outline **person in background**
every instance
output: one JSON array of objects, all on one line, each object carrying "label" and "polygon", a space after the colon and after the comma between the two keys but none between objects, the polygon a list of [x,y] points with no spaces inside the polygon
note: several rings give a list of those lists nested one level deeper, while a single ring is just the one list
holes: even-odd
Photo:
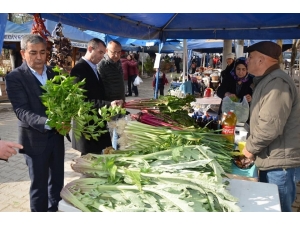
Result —
[{"label": "person in background", "polygon": [[135,97],[138,97],[138,87],[133,84],[134,82],[134,81],[138,75],[138,61],[136,59],[134,54],[129,54],[127,58],[129,62],[128,65],[128,96],[132,96],[132,90],[135,94]]},{"label": "person in background", "polygon": [[30,182],[30,208],[32,212],[54,212],[58,210],[58,204],[61,199],[60,194],[64,184],[64,159],[65,153],[64,136],[60,135],[55,129],[51,129],[47,124],[46,108],[43,104],[40,97],[44,91],[41,86],[45,84],[48,79],[52,79],[55,75],[52,69],[46,65],[46,60],[47,44],[45,39],[38,35],[34,34],[23,35],[21,42],[21,53],[23,60],[23,64],[15,69],[6,76],[6,90],[14,111],[18,119],[19,143],[24,147],[18,151],[24,155],[29,172]]},{"label": "person in background", "polygon": [[128,53],[127,55],[126,53],[121,55],[120,59],[122,66],[123,76],[124,82],[125,96],[128,96],[128,64],[129,60],[127,59],[128,55]]},{"label": "person in background", "polygon": [[107,101],[122,100],[125,102],[125,92],[124,79],[122,65],[120,59],[122,48],[121,44],[117,40],[113,40],[108,43],[106,50],[106,53],[102,59],[97,65],[97,69],[103,82],[104,86],[106,99]]},{"label": "person in background", "polygon": [[281,209],[284,212],[292,212],[292,205],[295,200],[296,196],[295,171],[300,168],[300,109],[299,94],[292,78],[282,70],[280,69],[279,60],[282,50],[278,44],[270,41],[263,41],[250,46],[247,50],[250,54],[247,63],[249,72],[255,76],[253,80],[254,86],[254,90],[250,107],[250,132],[243,150],[243,154],[249,159],[254,160],[255,164],[259,170],[259,181],[262,182],[276,184],[278,187]]},{"label": "person in background", "polygon": [[23,149],[23,146],[17,143],[12,142],[8,141],[5,141],[0,139],[0,160],[4,160],[7,161],[8,159],[9,158],[14,155],[18,153],[17,152],[14,148]]},{"label": "person in background", "polygon": [[191,65],[192,71],[192,73],[193,75],[196,71],[196,64],[195,60],[194,60]]},{"label": "person in background", "polygon": [[[105,53],[106,49],[105,43],[101,40],[97,38],[92,38],[88,43],[87,49],[85,54],[71,70],[70,75],[76,77],[75,82],[79,82],[85,79],[85,83],[82,87],[86,92],[84,93],[86,97],[85,101],[92,102],[94,103],[94,107],[98,109],[104,106],[115,106],[123,103],[123,100],[120,99],[112,101],[106,100],[107,99],[102,79],[97,71],[97,65],[103,57]],[[72,133],[72,148],[77,150],[81,152],[81,155],[85,155],[89,153],[102,154],[102,150],[113,145],[111,139],[109,131],[103,134],[96,140],[92,139],[88,140],[82,136],[77,140],[73,132]],[[73,120],[73,126],[76,127],[76,124]],[[102,129],[107,130],[106,127]]]},{"label": "person in background", "polygon": [[181,58],[177,55],[178,56],[174,56],[174,60],[177,72],[178,75],[180,72],[180,66]]},{"label": "person in background", "polygon": [[[247,69],[246,58],[242,57],[236,59],[232,71],[230,72],[230,76],[225,76],[225,77],[220,85],[217,89],[217,96],[223,99],[223,98],[227,96],[233,99],[238,99],[240,103],[241,102],[243,101],[243,97],[245,96],[249,104],[249,106],[252,98],[253,89],[252,91],[253,85],[253,77],[249,74]],[[219,110],[219,115],[221,115],[222,102],[221,102]]]},{"label": "person in background", "polygon": [[[158,90],[160,94],[162,96],[164,96],[164,86],[169,83],[166,77],[166,74],[161,71],[159,71],[158,78],[158,88],[156,92],[156,96],[158,97]],[[153,79],[152,84],[154,92],[155,92],[156,88],[156,75],[157,73],[156,73],[153,75]],[[157,69],[156,69],[156,72],[159,70]]]},{"label": "person in background", "polygon": [[230,53],[226,55],[226,61],[227,65],[225,69],[222,71],[221,72],[221,84],[223,80],[226,76],[231,76],[231,72],[234,66],[235,59],[234,61],[235,55],[232,53]]},{"label": "person in background", "polygon": [[213,57],[213,68],[216,68],[219,61],[218,57],[215,55]]}]

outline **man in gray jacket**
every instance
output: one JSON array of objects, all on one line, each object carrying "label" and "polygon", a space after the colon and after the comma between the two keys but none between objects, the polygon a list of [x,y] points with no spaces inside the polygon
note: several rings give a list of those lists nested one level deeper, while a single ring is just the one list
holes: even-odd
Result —
[{"label": "man in gray jacket", "polygon": [[113,40],[108,43],[106,50],[106,53],[101,61],[97,64],[97,69],[103,82],[106,95],[106,99],[103,100],[112,101],[118,99],[125,101],[125,90],[122,65],[120,59],[122,48],[121,44],[117,41]]},{"label": "man in gray jacket", "polygon": [[281,206],[281,210],[285,212],[292,211],[291,207],[296,197],[295,172],[296,168],[300,167],[300,104],[297,90],[294,81],[290,76],[280,69],[278,60],[282,50],[280,46],[270,41],[263,41],[250,46],[247,51],[250,53],[248,60],[248,72],[256,77],[253,79],[254,89],[250,110],[250,134],[247,140],[243,153],[246,157],[255,160],[255,164],[259,170],[259,181],[263,182],[276,184],[278,187]]}]

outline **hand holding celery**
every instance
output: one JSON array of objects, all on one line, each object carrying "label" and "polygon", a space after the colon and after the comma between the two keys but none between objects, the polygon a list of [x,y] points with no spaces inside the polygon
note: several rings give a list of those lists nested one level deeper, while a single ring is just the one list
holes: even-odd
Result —
[{"label": "hand holding celery", "polygon": [[[53,70],[59,74],[52,79],[47,81],[45,85],[41,87],[45,90],[41,97],[43,103],[47,108],[46,113],[48,117],[47,125],[57,130],[61,135],[66,135],[72,127],[76,140],[82,135],[87,139],[97,139],[101,134],[107,132],[106,130],[101,130],[105,125],[105,121],[109,121],[111,117],[120,114],[125,114],[126,110],[121,108],[121,106],[109,107],[104,106],[98,110],[93,107],[94,103],[85,101],[84,89],[80,88],[85,82],[84,80],[77,83],[74,82],[75,78],[70,76],[66,73],[62,72],[60,68],[57,65]],[[75,129],[71,123],[72,119],[76,122],[77,126]]]}]

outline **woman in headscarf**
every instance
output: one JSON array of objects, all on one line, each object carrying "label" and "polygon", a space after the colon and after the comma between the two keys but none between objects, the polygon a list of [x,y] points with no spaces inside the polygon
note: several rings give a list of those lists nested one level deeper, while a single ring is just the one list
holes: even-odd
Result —
[{"label": "woman in headscarf", "polygon": [[[227,96],[231,98],[233,100],[241,102],[243,101],[243,97],[245,96],[249,104],[251,104],[250,103],[252,99],[252,95],[253,89],[252,91],[253,83],[253,76],[249,74],[247,69],[246,58],[242,57],[241,57],[237,59],[236,60],[233,67],[233,68],[230,73],[230,76],[225,76],[220,86],[218,87],[217,92],[217,96],[223,99],[223,98]],[[219,114],[221,114],[221,112],[222,102],[220,106]]]}]

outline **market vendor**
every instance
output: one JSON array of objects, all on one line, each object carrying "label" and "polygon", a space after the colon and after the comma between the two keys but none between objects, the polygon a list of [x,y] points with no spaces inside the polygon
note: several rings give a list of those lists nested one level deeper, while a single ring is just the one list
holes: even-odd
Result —
[{"label": "market vendor", "polygon": [[259,170],[259,182],[272,183],[278,186],[281,208],[282,212],[292,212],[292,205],[295,200],[296,196],[295,171],[300,167],[300,108],[299,95],[294,82],[290,76],[280,69],[279,60],[282,50],[278,44],[270,41],[262,41],[248,47],[249,57],[247,61],[248,71],[256,77],[253,79],[254,85],[254,95],[253,93],[250,109],[250,135],[247,140],[243,153],[246,157],[255,160],[255,164]]}]

